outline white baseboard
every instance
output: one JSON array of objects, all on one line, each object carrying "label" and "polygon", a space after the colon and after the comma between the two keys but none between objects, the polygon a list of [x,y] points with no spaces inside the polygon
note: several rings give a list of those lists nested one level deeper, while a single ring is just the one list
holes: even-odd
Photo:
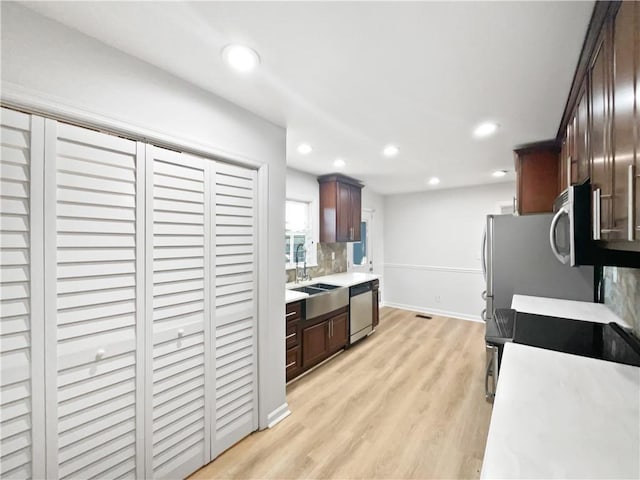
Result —
[{"label": "white baseboard", "polygon": [[280,406],[270,413],[268,415],[267,419],[268,421],[267,428],[271,428],[277,424],[285,418],[291,414],[291,412],[288,406],[286,402]]},{"label": "white baseboard", "polygon": [[434,308],[400,304],[385,301],[381,306],[385,306],[410,311],[414,311],[420,313],[432,314],[440,316],[444,316],[463,320],[484,323],[479,315],[471,315],[462,313],[443,310]]}]

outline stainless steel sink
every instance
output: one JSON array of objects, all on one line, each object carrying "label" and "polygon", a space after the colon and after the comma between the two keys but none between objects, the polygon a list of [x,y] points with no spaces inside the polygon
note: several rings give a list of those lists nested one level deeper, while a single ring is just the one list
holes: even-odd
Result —
[{"label": "stainless steel sink", "polygon": [[349,305],[349,289],[346,287],[340,287],[332,285],[319,283],[293,288],[292,290],[309,294],[309,297],[305,298],[306,314],[306,319],[311,319]]}]

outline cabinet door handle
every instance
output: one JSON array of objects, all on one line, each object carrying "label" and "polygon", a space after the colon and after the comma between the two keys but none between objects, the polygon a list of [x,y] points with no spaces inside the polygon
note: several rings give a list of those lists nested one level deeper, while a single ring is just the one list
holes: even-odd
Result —
[{"label": "cabinet door handle", "polygon": [[290,317],[291,316],[295,315],[298,313],[295,311],[293,312],[291,312],[286,314],[286,318]]},{"label": "cabinet door handle", "polygon": [[285,338],[285,340],[289,340],[287,339],[292,338],[296,336],[296,333],[292,333],[294,334],[287,335]]},{"label": "cabinet door handle", "polygon": [[593,240],[600,240],[601,238],[601,201],[601,188],[596,188],[593,193]]},{"label": "cabinet door handle", "polygon": [[628,236],[628,241],[635,241],[635,211],[634,204],[635,170],[634,165],[629,165],[628,170]]},{"label": "cabinet door handle", "polygon": [[286,369],[287,369],[291,367],[296,365],[296,361],[295,361],[293,362],[292,362],[286,365],[285,368]]}]

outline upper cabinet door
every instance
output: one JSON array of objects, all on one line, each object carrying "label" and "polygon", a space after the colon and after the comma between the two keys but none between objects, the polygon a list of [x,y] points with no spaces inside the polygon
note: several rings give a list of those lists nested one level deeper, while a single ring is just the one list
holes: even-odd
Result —
[{"label": "upper cabinet door", "polygon": [[44,342],[42,233],[43,209],[43,157],[44,119],[3,108],[0,129],[0,165],[1,171],[0,194],[0,294],[2,305],[0,312],[0,408],[2,412],[0,428],[0,478],[45,478],[44,463]]},{"label": "upper cabinet door", "polygon": [[350,210],[351,214],[350,231],[350,235],[349,240],[353,242],[361,241],[361,220],[362,216],[361,197],[361,188],[353,185],[350,188]]},{"label": "upper cabinet door", "polygon": [[47,478],[134,478],[143,475],[142,389],[143,379],[142,333],[144,300],[143,233],[144,178],[139,169],[143,163],[141,145],[129,140],[53,121],[47,119],[45,127],[46,142],[45,183],[45,321],[47,348]]},{"label": "upper cabinet door", "polygon": [[587,85],[585,84],[579,96],[577,107],[575,122],[575,141],[576,183],[581,183],[590,177],[590,168],[589,145],[588,124],[589,118]]},{"label": "upper cabinet door", "polygon": [[612,125],[613,139],[614,183],[613,200],[613,220],[614,228],[609,238],[619,240],[634,239],[633,220],[631,224],[632,234],[629,234],[629,219],[633,212],[633,189],[635,182],[633,167],[638,150],[637,124],[635,106],[639,92],[634,91],[634,82],[638,69],[639,33],[640,25],[637,18],[639,9],[636,2],[628,1],[622,3],[616,17],[614,25],[613,46],[614,61]]},{"label": "upper cabinet door", "polygon": [[351,207],[352,205],[351,200],[352,196],[351,191],[351,186],[341,182],[337,182],[337,219],[336,242],[346,242],[351,241],[352,217]]},{"label": "upper cabinet door", "polygon": [[612,189],[613,173],[610,152],[610,78],[609,41],[610,29],[605,27],[596,48],[590,71],[591,127],[591,135],[590,139],[592,171],[591,179],[594,190],[597,194],[594,200],[594,239],[607,239],[612,223]]},{"label": "upper cabinet door", "polygon": [[211,218],[210,181],[209,168],[212,162],[148,145],[146,149],[147,186],[146,238],[147,252],[147,289],[146,400],[147,478],[184,478],[210,460],[210,398],[206,387],[210,373],[212,347],[210,340],[211,310],[210,299]]}]

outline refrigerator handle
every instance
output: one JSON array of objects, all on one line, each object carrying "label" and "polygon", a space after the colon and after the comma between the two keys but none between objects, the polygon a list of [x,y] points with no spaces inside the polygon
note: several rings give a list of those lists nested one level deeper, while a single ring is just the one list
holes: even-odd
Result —
[{"label": "refrigerator handle", "polygon": [[628,224],[627,241],[635,241],[635,212],[634,203],[635,169],[634,165],[629,165],[628,168],[628,212]]},{"label": "refrigerator handle", "polygon": [[550,245],[553,252],[556,257],[561,263],[566,264],[568,257],[560,253],[557,246],[556,239],[556,228],[559,220],[562,215],[568,213],[564,207],[555,214],[552,220],[550,228]]},{"label": "refrigerator handle", "polygon": [[487,279],[487,271],[486,254],[487,234],[486,227],[483,232],[481,248],[481,263],[483,275],[486,285]]},{"label": "refrigerator handle", "polygon": [[485,278],[486,284],[486,297],[493,297],[493,268],[492,264],[493,260],[493,251],[494,219],[493,215],[487,215],[487,223],[485,233],[485,247],[483,250],[485,254],[485,262],[484,264],[486,268]]}]

